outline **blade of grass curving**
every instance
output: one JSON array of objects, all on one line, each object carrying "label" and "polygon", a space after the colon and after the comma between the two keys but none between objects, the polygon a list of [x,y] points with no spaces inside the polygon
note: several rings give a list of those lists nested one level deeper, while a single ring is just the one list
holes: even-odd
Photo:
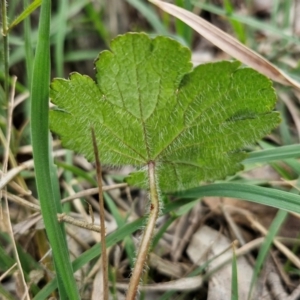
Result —
[{"label": "blade of grass curving", "polygon": [[242,23],[236,20],[232,20],[231,16],[234,12],[234,8],[231,2],[231,0],[224,0],[224,4],[223,5],[227,15],[230,23],[235,33],[235,34],[241,43],[245,44],[247,39],[245,29]]},{"label": "blade of grass curving", "polygon": [[48,128],[48,106],[49,92],[50,70],[50,30],[51,0],[43,0],[41,8],[39,30],[39,34],[33,70],[31,98],[31,127],[33,154],[35,167],[37,189],[43,218],[48,237],[51,245],[57,273],[57,277],[61,277],[64,287],[69,299],[80,299],[73,273],[66,245],[65,236],[56,216],[59,210],[55,201],[55,196],[51,179],[50,172]]},{"label": "blade of grass curving", "polygon": [[[62,206],[60,202],[60,192],[59,183],[57,177],[57,169],[56,165],[54,165],[52,154],[52,137],[49,131],[48,134],[48,138],[49,142],[48,145],[49,147],[48,156],[50,176],[50,180],[52,188],[53,194],[53,202],[57,210],[57,213],[61,214],[62,212]],[[67,299],[68,297],[67,291],[66,291],[63,280],[64,280],[61,276],[57,276],[57,280],[58,288],[60,294],[60,298],[63,299]],[[61,248],[68,249],[68,245],[67,244],[66,239],[62,239],[60,245]],[[66,236],[65,228],[63,223],[59,223],[59,226],[62,232],[63,236]],[[56,271],[57,269],[57,263],[55,259],[54,262]]]},{"label": "blade of grass curving", "polygon": [[[257,186],[250,185],[238,183],[216,183],[191,189],[180,192],[172,195],[182,198],[192,198],[197,199],[206,196],[216,196],[236,198],[246,200],[289,211],[300,213],[300,196],[295,194],[279,190]],[[172,206],[173,202],[169,205]]]},{"label": "blade of grass curving", "polygon": [[228,34],[208,22],[202,18],[186,10],[169,3],[158,0],[148,0],[152,3],[158,6],[158,7],[183,21],[190,26],[205,38],[224,51],[233,57],[275,81],[287,85],[291,85],[300,90],[300,84],[272,64],[257,53],[247,47]]},{"label": "blade of grass curving", "polygon": [[288,112],[287,108],[284,102],[283,101],[279,101],[277,107],[278,107],[278,111],[280,111],[280,116],[281,114],[282,121],[279,126],[280,135],[282,142],[284,145],[288,145],[293,144],[293,139],[289,126],[288,121],[289,123],[290,116]]},{"label": "blade of grass curving", "polygon": [[97,183],[94,179],[92,174],[88,173],[77,167],[73,165],[65,163],[60,161],[56,161],[55,164],[59,167],[63,168],[64,170],[72,172],[75,175],[85,180],[94,186],[98,185],[97,184]]},{"label": "blade of grass curving", "polygon": [[168,219],[160,229],[158,232],[154,237],[151,246],[152,251],[157,245],[159,241],[168,228],[179,216],[177,215],[173,215]]},{"label": "blade of grass curving", "polygon": [[243,161],[243,165],[244,164],[267,163],[272,161],[281,160],[300,157],[300,147],[300,144],[290,145],[278,147],[271,149],[262,150],[256,151],[251,152],[247,158]]},{"label": "blade of grass curving", "polygon": [[21,22],[26,18],[34,11],[40,6],[42,1],[40,0],[34,0],[30,5],[26,7],[24,11],[11,23],[8,29],[9,31],[15,26]]},{"label": "blade of grass curving", "polygon": [[285,165],[279,163],[273,162],[269,164],[271,165],[270,166],[277,172],[279,176],[288,180],[292,180],[294,179],[293,172],[292,174],[291,170],[287,169]]},{"label": "blade of grass curving", "polygon": [[2,299],[11,300],[16,300],[16,298],[3,287],[1,283],[0,286],[0,296],[3,296],[3,298],[1,297]]},{"label": "blade of grass curving", "polygon": [[150,6],[146,4],[141,1],[137,0],[126,0],[129,4],[139,11],[147,20],[156,31],[157,33],[165,35],[168,35],[168,31],[167,30],[161,22],[157,15]]},{"label": "blade of grass curving", "polygon": [[15,259],[14,259],[9,255],[7,253],[4,248],[0,244],[0,269],[1,273],[3,273],[8,269],[14,264],[15,264]]},{"label": "blade of grass curving", "polygon": [[250,288],[248,296],[248,300],[253,299],[251,298],[254,286],[257,281],[261,268],[264,263],[267,256],[270,250],[270,248],[275,237],[281,226],[285,220],[288,214],[288,212],[281,210],[279,210],[269,229],[268,233],[261,247],[254,267],[254,271],[252,277]]},{"label": "blade of grass curving", "polygon": [[[175,22],[175,26],[177,35],[181,36],[186,42],[189,47],[191,47],[192,39],[192,29],[179,19],[176,19]],[[192,10],[192,6],[190,1],[188,0],[176,0],[176,5],[180,7],[182,7],[190,11]]]},{"label": "blade of grass curving", "polygon": [[[109,43],[109,35],[108,30],[107,30],[105,25],[102,21],[102,15],[99,16],[98,12],[95,9],[92,3],[88,3],[85,7],[85,10],[90,21],[93,22],[93,26],[97,31],[99,35],[108,47]],[[96,57],[96,54],[95,56],[92,57]]]}]

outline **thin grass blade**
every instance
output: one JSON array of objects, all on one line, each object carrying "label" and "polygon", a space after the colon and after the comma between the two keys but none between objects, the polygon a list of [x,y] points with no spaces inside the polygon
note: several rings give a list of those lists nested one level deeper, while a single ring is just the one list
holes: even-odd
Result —
[{"label": "thin grass blade", "polygon": [[57,207],[56,197],[53,189],[54,183],[51,178],[49,144],[48,113],[49,93],[50,71],[50,30],[51,4],[51,0],[43,0],[41,8],[39,30],[35,59],[33,67],[33,72],[31,90],[31,129],[33,153],[36,177],[36,183],[43,217],[46,230],[52,249],[57,275],[63,283],[63,291],[65,291],[69,299],[80,299],[73,273],[65,237],[62,226],[57,222],[57,213],[62,209]]},{"label": "thin grass blade", "polygon": [[299,143],[294,145],[289,145],[285,146],[277,147],[273,149],[269,149],[251,152],[248,157],[243,162],[244,164],[265,163],[278,160],[282,160],[287,159],[300,157],[300,147]]},{"label": "thin grass blade", "polygon": [[[216,183],[191,189],[176,193],[175,196],[186,199],[191,198],[198,199],[205,196],[215,196],[228,197],[251,201],[257,203],[289,211],[300,213],[300,196],[295,194],[279,190],[257,186],[239,183]],[[181,199],[177,201],[183,201]],[[170,206],[171,207],[173,203],[171,203]]]},{"label": "thin grass blade", "polygon": [[42,1],[40,0],[34,0],[28,7],[24,9],[24,10],[10,25],[8,29],[9,31],[15,26],[21,22],[27,17],[40,6]]},{"label": "thin grass blade", "polygon": [[251,297],[254,286],[257,281],[260,271],[263,265],[270,250],[270,248],[275,237],[281,226],[285,220],[288,215],[287,211],[279,210],[269,229],[268,233],[260,249],[254,268],[253,276],[252,277],[250,289],[248,297],[248,300],[252,299]]}]

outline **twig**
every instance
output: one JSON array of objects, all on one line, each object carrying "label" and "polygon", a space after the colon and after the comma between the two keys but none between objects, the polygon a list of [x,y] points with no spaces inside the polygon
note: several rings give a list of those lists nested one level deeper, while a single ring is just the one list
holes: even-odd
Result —
[{"label": "twig", "polygon": [[[0,177],[0,190],[4,188],[10,181],[22,171],[26,169],[30,169],[34,167],[33,159],[31,159],[14,168],[9,170],[1,179]],[[55,157],[61,156],[65,155],[66,150],[62,149],[60,150],[54,151],[52,156]]]},{"label": "twig", "polygon": [[99,192],[99,203],[100,225],[101,247],[102,253],[101,253],[103,272],[103,298],[104,300],[108,300],[109,298],[109,292],[108,269],[108,264],[106,252],[105,228],[105,223],[104,202],[103,198],[102,179],[102,173],[100,160],[99,155],[94,129],[95,128],[91,127],[92,137],[95,159],[96,163],[97,177]]},{"label": "twig", "polygon": [[13,265],[0,276],[0,283],[9,275],[10,275],[17,266],[17,263],[14,263]]},{"label": "twig", "polygon": [[[61,200],[63,201],[60,202],[64,203],[68,202],[77,198],[79,198],[91,195],[98,194],[99,192],[99,188],[93,188],[85,190],[84,190],[69,196]],[[122,183],[120,184],[116,184],[107,186],[103,186],[102,189],[103,191],[107,191],[128,186],[127,183]]]},{"label": "twig", "polygon": [[6,195],[8,199],[9,199],[14,202],[22,206],[26,207],[35,211],[41,212],[40,211],[40,206],[36,204],[30,202],[16,195],[10,193],[4,190],[3,191],[4,195]]},{"label": "twig", "polygon": [[[73,218],[64,213],[60,214],[57,214],[58,221],[61,222],[63,221],[70,224],[75,225],[79,227],[97,232],[101,232],[101,230],[99,226],[79,220]],[[105,232],[105,229],[104,230]]]}]

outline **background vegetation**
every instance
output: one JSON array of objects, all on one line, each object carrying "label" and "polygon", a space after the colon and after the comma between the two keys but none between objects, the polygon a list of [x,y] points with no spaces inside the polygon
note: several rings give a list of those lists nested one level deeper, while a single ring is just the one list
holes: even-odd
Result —
[{"label": "background vegetation", "polygon": [[[240,299],[249,294],[249,286],[253,285],[253,299],[297,299],[300,293],[299,270],[299,207],[298,200],[300,167],[298,159],[300,130],[299,109],[300,92],[295,89],[275,84],[282,121],[280,127],[263,141],[246,150],[252,153],[244,163],[246,170],[214,186],[207,186],[173,195],[164,195],[164,208],[152,246],[153,251],[149,257],[149,269],[142,280],[146,286],[140,294],[140,299],[220,299],[213,291],[222,291],[221,287],[227,287],[229,297],[235,299],[239,289]],[[119,34],[129,31],[144,31],[154,36],[160,34],[171,36],[192,49],[194,64],[231,58],[183,24],[143,0],[126,0],[87,1],[81,0],[49,1],[48,11],[41,11],[37,0],[29,17],[21,14],[31,1],[10,0],[5,15],[5,1],[1,1],[1,22],[2,26],[0,68],[0,154],[2,159],[0,181],[2,191],[0,233],[0,299],[45,299],[51,295],[56,297],[52,256],[40,213],[35,172],[32,161],[32,145],[34,138],[30,133],[31,112],[38,114],[29,99],[39,99],[47,88],[50,78],[59,77],[67,78],[70,72],[76,71],[94,77],[93,62],[100,51],[109,48],[110,40]],[[204,1],[176,0],[174,3],[194,12],[234,36],[247,46],[261,54],[296,80],[300,81],[299,47],[300,24],[299,1]],[[147,202],[146,191],[128,187],[122,182],[131,167],[119,170],[104,168],[103,172],[106,225],[111,295],[113,299],[122,299],[134,261],[135,249]],[[76,154],[61,148],[59,141],[54,137],[51,153],[55,156],[55,164],[50,166],[54,194],[52,198],[64,200],[63,210],[78,221],[99,224],[99,214],[95,166]],[[99,233],[67,224],[66,228],[68,248],[62,239],[58,248],[63,248],[70,254],[81,299],[99,299],[103,288],[100,279],[102,270],[99,258]],[[232,247],[238,255],[244,255],[245,262],[234,259],[228,263],[234,277],[216,270],[230,257]],[[37,26],[45,21],[50,16],[50,37],[45,44],[37,44],[44,36]],[[245,282],[239,264],[246,264],[253,280]],[[232,199],[241,198],[271,205],[267,206]],[[202,245],[205,238],[215,236],[207,245]],[[213,286],[212,275],[220,282],[220,286]],[[64,289],[58,279],[60,294],[63,300]],[[19,24],[12,26],[16,16],[21,16]],[[247,183],[247,189],[234,187],[238,184]],[[37,144],[47,145],[37,135]],[[35,88],[42,82],[46,84],[44,89]],[[203,248],[202,258],[194,253]],[[286,191],[294,201],[286,199]],[[288,209],[291,213],[270,206]],[[16,96],[8,95],[13,89]],[[5,37],[6,25],[10,29]],[[58,229],[60,233],[64,237],[63,229]],[[47,61],[48,50],[51,60]],[[38,134],[42,127],[36,127]],[[268,152],[254,152],[263,149]],[[221,237],[224,241],[220,249]]]}]

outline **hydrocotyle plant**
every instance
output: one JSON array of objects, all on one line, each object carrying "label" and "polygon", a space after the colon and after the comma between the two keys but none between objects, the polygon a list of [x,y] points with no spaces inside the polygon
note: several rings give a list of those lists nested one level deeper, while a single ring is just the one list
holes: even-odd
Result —
[{"label": "hydrocotyle plant", "polygon": [[128,177],[128,183],[149,189],[149,215],[128,289],[127,300],[135,297],[160,208],[160,192],[168,192],[197,186],[202,181],[209,181],[223,178],[242,169],[241,161],[247,156],[242,149],[268,134],[280,121],[279,113],[273,111],[277,99],[270,80],[253,69],[242,67],[240,63],[225,61],[206,64],[193,68],[190,50],[170,38],[159,36],[153,39],[142,33],[129,33],[118,37],[111,42],[111,51],[102,51],[95,63],[96,71],[96,82],[87,76],[72,72],[69,79],[53,79],[50,92],[51,100],[57,107],[50,111],[50,129],[60,136],[64,146],[84,155],[91,161],[94,155],[90,128],[94,128],[103,164],[114,166],[133,165],[138,169]]}]

